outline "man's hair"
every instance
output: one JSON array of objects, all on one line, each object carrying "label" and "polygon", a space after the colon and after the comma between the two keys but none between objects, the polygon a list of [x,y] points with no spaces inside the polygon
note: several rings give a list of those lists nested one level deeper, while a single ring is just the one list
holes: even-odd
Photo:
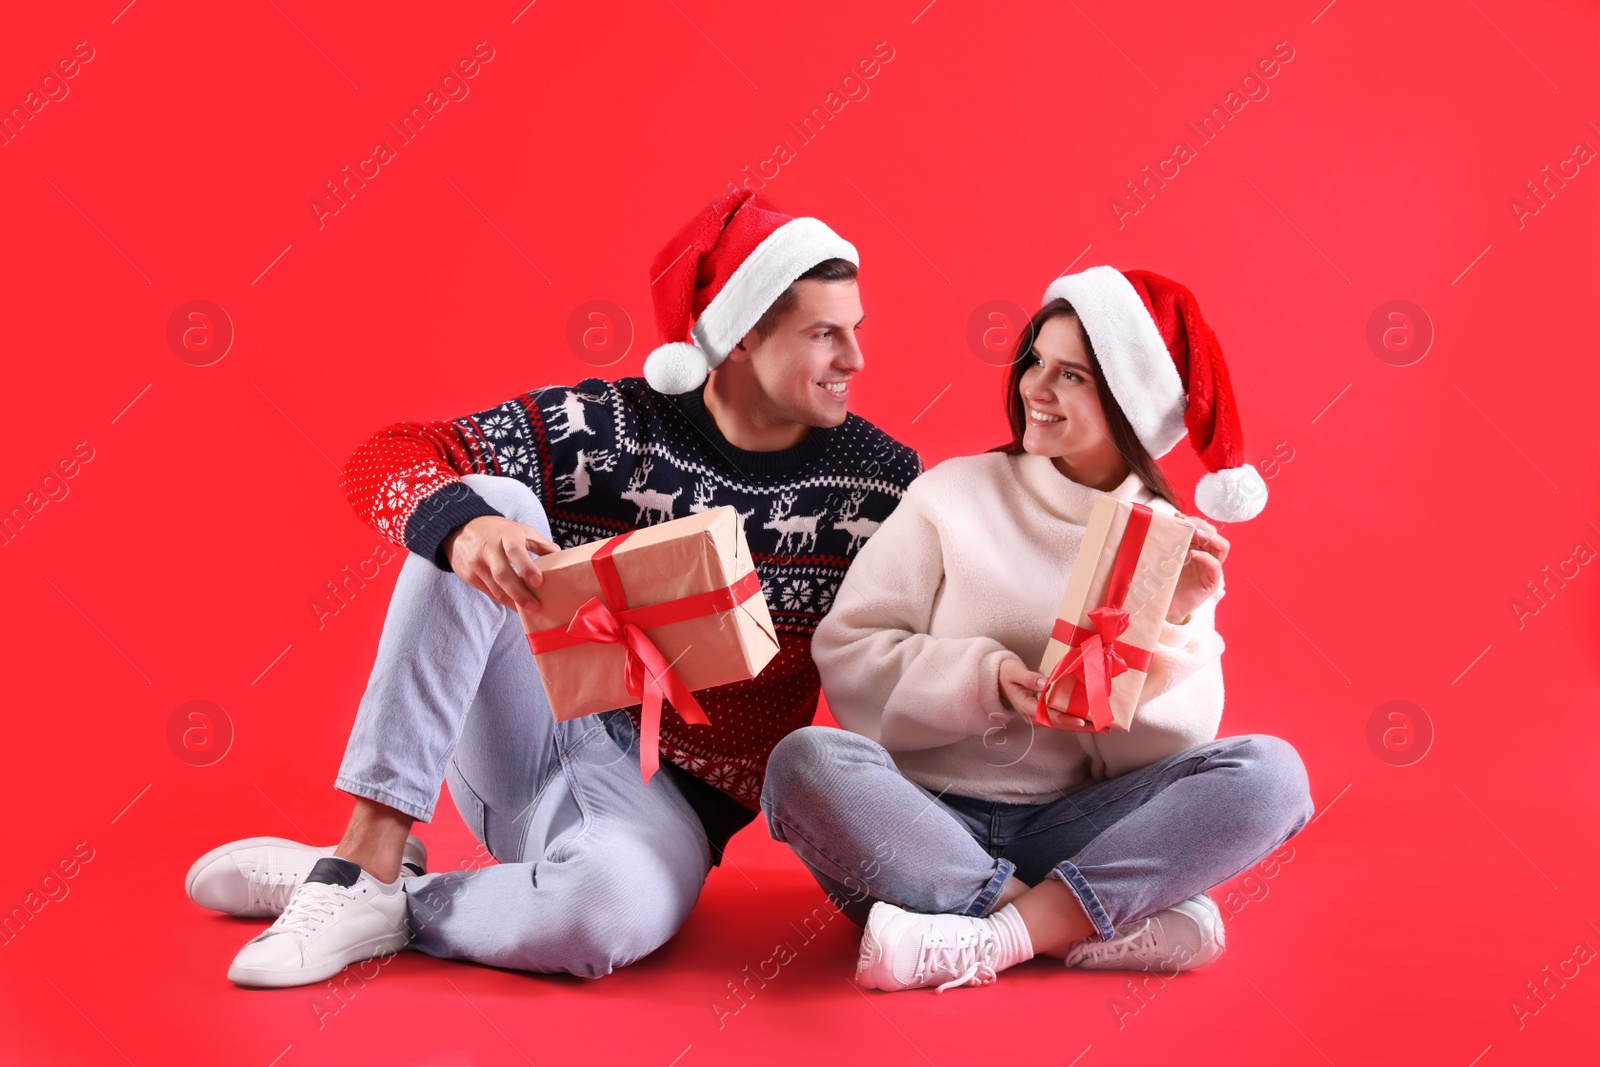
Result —
[{"label": "man's hair", "polygon": [[[769,307],[753,327],[762,341],[766,341],[776,330],[780,319],[798,304],[798,295],[792,283]],[[796,281],[815,280],[830,282],[850,281],[856,279],[858,273],[856,265],[842,258],[832,258],[823,261],[802,274]]]}]

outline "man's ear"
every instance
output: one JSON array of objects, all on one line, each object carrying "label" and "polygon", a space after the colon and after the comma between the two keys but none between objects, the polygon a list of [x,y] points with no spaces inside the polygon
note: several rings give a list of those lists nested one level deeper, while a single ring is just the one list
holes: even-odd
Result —
[{"label": "man's ear", "polygon": [[725,361],[748,362],[751,358],[753,350],[759,346],[760,342],[760,336],[752,327],[725,357]]}]

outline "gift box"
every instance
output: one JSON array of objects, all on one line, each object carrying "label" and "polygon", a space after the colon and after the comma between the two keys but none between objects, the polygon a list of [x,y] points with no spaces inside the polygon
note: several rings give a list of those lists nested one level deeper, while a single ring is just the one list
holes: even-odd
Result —
[{"label": "gift box", "polygon": [[657,767],[660,718],[664,699],[685,722],[704,724],[708,722],[692,691],[755,677],[778,652],[778,641],[738,514],[731,505],[537,557],[543,583],[535,589],[541,606],[519,613],[548,698],[558,721],[640,704],[641,772],[646,781]]},{"label": "gift box", "polygon": [[[1196,528],[1189,521],[1154,511],[1145,505],[1102,495],[1096,501],[1039,669],[1048,681],[1038,700],[1035,719],[1041,725],[1085,732],[1130,728],[1155,648]],[[1047,708],[1081,719],[1084,723],[1051,721]]]}]

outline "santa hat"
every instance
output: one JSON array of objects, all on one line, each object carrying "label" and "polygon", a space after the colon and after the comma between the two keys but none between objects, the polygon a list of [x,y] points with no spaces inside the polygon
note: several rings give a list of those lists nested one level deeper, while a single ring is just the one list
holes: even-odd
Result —
[{"label": "santa hat", "polygon": [[755,190],[742,186],[722,196],[700,211],[658,254],[651,266],[651,289],[661,341],[645,360],[644,375],[653,389],[673,395],[696,389],[794,281],[813,267],[835,257],[859,265],[856,249],[816,218],[793,218],[757,201]]},{"label": "santa hat", "polygon": [[1164,455],[1186,436],[1207,470],[1195,489],[1195,503],[1204,514],[1220,522],[1239,522],[1255,517],[1263,509],[1268,491],[1257,469],[1243,461],[1241,429],[1227,370],[1217,338],[1203,318],[1194,295],[1182,285],[1148,271],[1097,266],[1055,279],[1044,292],[1044,303],[1060,297],[1070,301],[1089,337],[1107,384],[1141,443],[1155,458]]}]

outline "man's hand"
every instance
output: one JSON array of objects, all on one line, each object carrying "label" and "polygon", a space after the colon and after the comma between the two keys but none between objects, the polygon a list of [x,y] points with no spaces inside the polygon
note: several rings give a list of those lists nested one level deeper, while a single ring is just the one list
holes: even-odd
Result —
[{"label": "man's hand", "polygon": [[1167,621],[1178,623],[1215,593],[1222,582],[1222,564],[1229,552],[1230,544],[1211,524],[1196,516],[1183,516],[1197,528],[1179,578],[1177,588],[1167,614]]},{"label": "man's hand", "polygon": [[542,583],[542,576],[533,556],[558,552],[558,547],[535,528],[500,516],[479,516],[452,531],[442,543],[444,553],[456,575],[500,604],[529,611],[537,610],[540,602],[532,590]]}]

